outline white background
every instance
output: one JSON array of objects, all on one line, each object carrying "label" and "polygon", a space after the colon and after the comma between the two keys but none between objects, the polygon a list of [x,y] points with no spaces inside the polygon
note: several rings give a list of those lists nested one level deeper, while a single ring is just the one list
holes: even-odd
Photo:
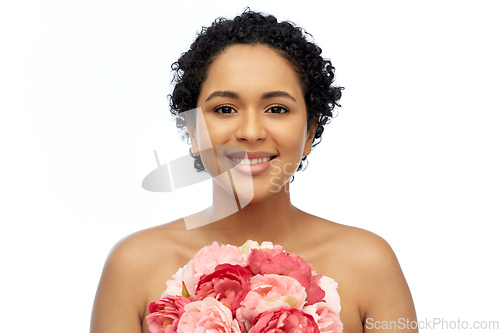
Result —
[{"label": "white background", "polygon": [[[3,270],[1,280],[2,330],[9,333],[22,328],[44,332],[88,332],[93,299],[105,258],[116,241],[135,231],[171,221],[209,205],[209,187],[202,184],[174,193],[150,193],[141,188],[142,178],[157,166],[152,150],[157,149],[162,163],[187,154],[187,146],[181,142],[169,117],[166,95],[171,92],[170,66],[190,44],[199,30],[220,16],[235,17],[249,2],[235,1],[77,1],[8,1],[0,4],[0,131],[1,259]],[[336,2],[307,1],[295,6],[289,1],[252,1],[251,9],[275,14],[280,20],[289,19],[309,31],[336,67],[339,85],[345,86],[338,117],[327,126],[323,141],[311,155],[309,169],[296,175],[292,188],[293,201],[299,208],[332,221],[364,228],[379,234],[390,243],[398,257],[413,295],[419,321],[440,318],[449,321],[499,320],[499,254],[498,235],[500,191],[499,162],[500,131],[498,33],[500,25],[494,1]]]}]

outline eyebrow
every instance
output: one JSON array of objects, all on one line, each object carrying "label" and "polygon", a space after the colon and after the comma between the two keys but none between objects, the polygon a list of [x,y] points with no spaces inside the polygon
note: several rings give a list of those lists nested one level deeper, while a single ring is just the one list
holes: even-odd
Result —
[{"label": "eyebrow", "polygon": [[[283,91],[270,91],[272,92],[267,92],[262,95],[261,99],[269,99],[277,97],[284,97],[292,100],[296,102],[296,99],[287,92]],[[206,102],[215,97],[227,97],[235,99],[239,99],[239,95],[235,92],[231,91],[216,91],[211,93],[205,101]]]},{"label": "eyebrow", "polygon": [[264,99],[270,99],[276,97],[283,97],[288,98],[296,102],[296,99],[288,93],[284,91],[270,91],[272,92],[267,92],[263,94],[261,98]]},{"label": "eyebrow", "polygon": [[214,91],[216,92],[212,92],[205,101],[206,102],[211,99],[215,97],[227,97],[235,99],[239,99],[239,95],[237,93],[230,91]]}]

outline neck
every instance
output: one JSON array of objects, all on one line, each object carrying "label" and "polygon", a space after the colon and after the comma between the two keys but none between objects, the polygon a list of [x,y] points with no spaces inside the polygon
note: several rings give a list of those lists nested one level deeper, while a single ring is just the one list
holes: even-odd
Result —
[{"label": "neck", "polygon": [[[284,243],[292,233],[297,226],[296,222],[301,211],[294,207],[290,202],[289,183],[285,184],[279,192],[274,193],[270,196],[256,202],[252,202],[240,209],[233,195],[221,187],[214,180],[213,189],[213,205],[203,213],[205,221],[216,221],[202,227],[209,237],[222,243],[243,244],[248,238],[259,242],[266,241],[273,241],[273,243]],[[239,200],[244,203],[244,198]]]}]

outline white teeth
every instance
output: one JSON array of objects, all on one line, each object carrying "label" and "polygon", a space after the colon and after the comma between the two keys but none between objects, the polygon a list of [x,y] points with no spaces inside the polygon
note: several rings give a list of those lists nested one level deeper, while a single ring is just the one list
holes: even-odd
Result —
[{"label": "white teeth", "polygon": [[239,164],[249,165],[253,165],[267,162],[272,159],[270,158],[272,157],[249,159],[244,159],[236,158],[229,156],[228,156],[231,160]]}]

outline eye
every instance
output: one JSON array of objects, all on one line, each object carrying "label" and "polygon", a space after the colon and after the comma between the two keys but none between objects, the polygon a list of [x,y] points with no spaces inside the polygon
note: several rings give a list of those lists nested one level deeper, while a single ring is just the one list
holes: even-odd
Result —
[{"label": "eye", "polygon": [[276,106],[272,106],[265,112],[267,113],[280,114],[284,113],[288,113],[290,111],[287,108],[279,105],[274,105]]},{"label": "eye", "polygon": [[236,111],[233,107],[225,105],[223,105],[214,109],[214,110],[216,113],[227,114],[236,113]]}]

